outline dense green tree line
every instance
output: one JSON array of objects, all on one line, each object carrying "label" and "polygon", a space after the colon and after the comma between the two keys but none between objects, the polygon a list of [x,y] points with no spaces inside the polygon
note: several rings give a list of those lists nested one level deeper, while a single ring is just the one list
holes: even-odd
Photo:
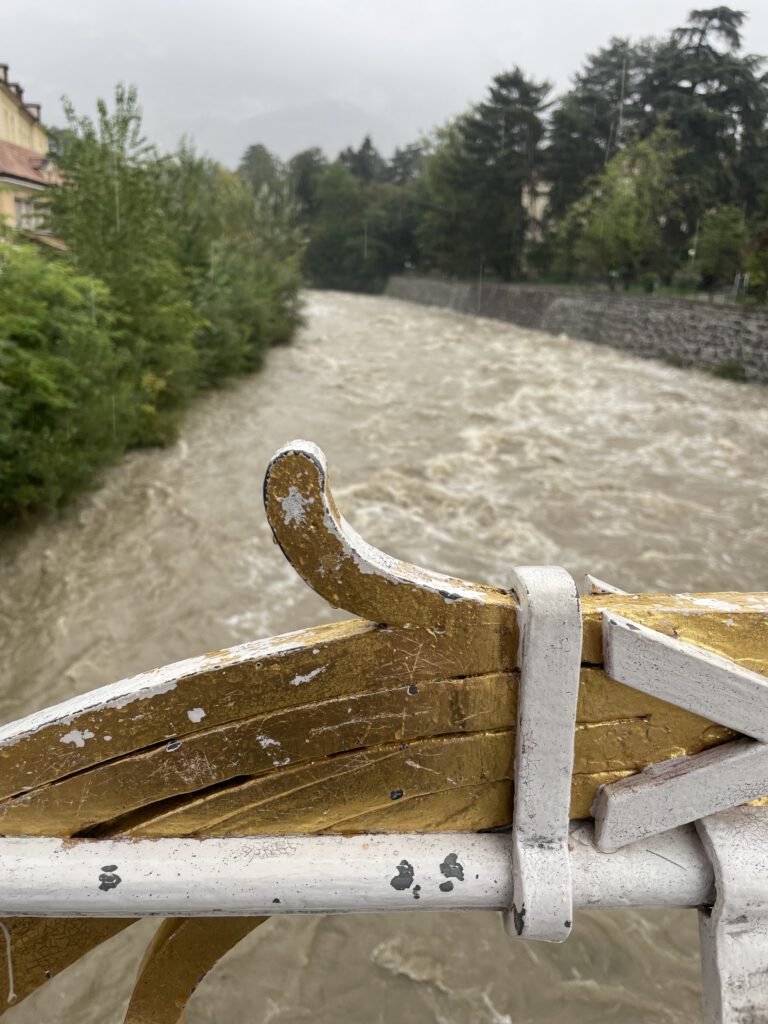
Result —
[{"label": "dense green tree line", "polygon": [[484,99],[432,135],[384,159],[368,137],[357,150],[348,147],[332,163],[316,148],[300,153],[283,166],[258,145],[246,153],[240,173],[266,191],[287,193],[299,207],[298,222],[309,237],[303,270],[314,286],[378,290],[389,274],[409,268],[448,275],[606,282],[610,284],[715,288],[748,273],[752,295],[764,299],[768,290],[768,133],[768,85],[763,58],[742,52],[741,30],[746,14],[727,7],[691,11],[688,22],[657,40],[614,39],[586,59],[567,93],[553,101],[549,83],[535,81],[517,67],[494,78]]},{"label": "dense green tree line", "polygon": [[292,206],[184,145],[174,155],[162,155],[144,139],[135,90],[119,87],[111,110],[100,101],[95,119],[79,116],[67,106],[68,127],[57,134],[57,161],[64,183],[52,192],[48,213],[52,232],[67,245],[63,253],[45,252],[4,229],[0,253],[0,519],[56,506],[91,481],[96,471],[131,446],[161,444],[173,439],[185,406],[197,391],[259,367],[270,345],[287,341],[299,320],[298,295],[302,241]]}]

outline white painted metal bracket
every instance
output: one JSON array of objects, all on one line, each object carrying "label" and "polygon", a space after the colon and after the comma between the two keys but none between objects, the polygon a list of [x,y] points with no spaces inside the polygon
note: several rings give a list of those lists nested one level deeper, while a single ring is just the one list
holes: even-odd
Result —
[{"label": "white painted metal bracket", "polygon": [[597,595],[627,595],[628,592],[620,589],[591,574],[587,573],[585,576],[585,586],[588,594]]},{"label": "white painted metal bracket", "polygon": [[748,669],[725,657],[673,638],[616,614],[603,612],[603,646],[605,670],[611,678],[761,741],[768,742],[768,678]]},{"label": "white painted metal bracket", "polygon": [[596,842],[601,851],[612,851],[637,840],[768,794],[768,678],[745,668],[731,660],[666,635],[613,613],[603,612],[603,647],[606,673],[618,681],[742,733],[753,739],[742,739],[693,755],[652,765],[639,774],[600,788],[591,810],[596,822]]},{"label": "white painted metal bracket", "polygon": [[611,852],[648,836],[657,835],[679,825],[705,817],[768,794],[768,745],[749,739],[739,739],[694,755],[664,761],[650,766],[638,774],[600,788],[591,809],[595,822],[597,847],[604,852]]},{"label": "white painted metal bracket", "polygon": [[714,868],[716,887],[716,898],[713,908],[701,910],[699,915],[704,1005],[709,1024],[761,1024],[768,1021],[768,888],[768,809],[761,807],[739,807],[702,819],[696,826]]},{"label": "white painted metal bracket", "polygon": [[549,941],[563,941],[570,933],[573,915],[571,867],[568,852],[569,815],[582,639],[582,627],[578,594],[573,578],[561,567],[522,567],[514,570],[512,586],[518,600],[519,652],[520,675],[515,774],[515,802],[512,836],[513,876],[513,904],[505,916],[505,927],[511,936]]}]

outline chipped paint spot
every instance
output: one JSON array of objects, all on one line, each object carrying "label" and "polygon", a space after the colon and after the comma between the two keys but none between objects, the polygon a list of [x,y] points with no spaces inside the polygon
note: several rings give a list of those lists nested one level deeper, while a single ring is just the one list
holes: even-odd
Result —
[{"label": "chipped paint spot", "polygon": [[187,716],[190,722],[195,723],[199,723],[207,715],[203,708],[197,707],[187,711]]},{"label": "chipped paint spot", "polygon": [[284,515],[284,523],[288,525],[293,522],[302,525],[305,519],[304,512],[304,508],[314,502],[314,498],[307,498],[303,496],[296,486],[290,486],[288,495],[280,500]]},{"label": "chipped paint spot", "polygon": [[107,865],[102,867],[99,877],[100,884],[99,889],[103,891],[108,891],[114,889],[120,884],[122,880],[120,876],[116,874],[117,869],[117,865]]},{"label": "chipped paint spot", "polygon": [[439,888],[441,892],[446,893],[453,891],[454,886],[453,882],[449,880],[439,884]]},{"label": "chipped paint spot", "polygon": [[300,674],[295,676],[289,681],[292,686],[298,686],[309,681],[324,671],[327,666],[321,666],[305,674]]},{"label": "chipped paint spot", "polygon": [[291,758],[288,756],[284,757],[286,758],[273,760],[273,766],[277,767],[281,767],[285,766],[291,762]]},{"label": "chipped paint spot", "polygon": [[707,597],[690,597],[690,603],[717,611],[732,612],[739,612],[741,606],[715,598]]},{"label": "chipped paint spot", "polygon": [[458,857],[456,853],[449,853],[440,865],[440,871],[443,876],[447,878],[455,878],[460,881],[464,881],[464,872],[463,865],[458,861]]},{"label": "chipped paint spot", "polygon": [[414,879],[414,870],[412,865],[406,860],[402,860],[396,867],[396,876],[390,880],[390,885],[395,889],[399,891],[405,890],[411,887]]},{"label": "chipped paint spot", "polygon": [[112,736],[110,735],[104,735],[103,738],[105,741],[109,742],[112,740]]},{"label": "chipped paint spot", "polygon": [[[434,774],[439,775],[442,773],[434,769],[428,768],[411,759],[406,759],[405,764],[413,768],[424,771]],[[407,749],[407,745],[405,743],[401,749]]]},{"label": "chipped paint spot", "polygon": [[267,736],[263,735],[257,736],[257,740],[263,749],[274,746],[280,746],[279,742]]},{"label": "chipped paint spot", "polygon": [[95,734],[90,730],[87,729],[82,731],[75,729],[60,737],[60,742],[67,744],[71,743],[80,748],[84,747],[85,741],[94,738]]}]

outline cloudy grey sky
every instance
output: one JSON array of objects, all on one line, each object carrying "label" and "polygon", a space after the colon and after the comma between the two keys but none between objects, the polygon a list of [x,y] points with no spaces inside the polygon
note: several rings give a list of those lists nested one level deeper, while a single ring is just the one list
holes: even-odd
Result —
[{"label": "cloudy grey sky", "polygon": [[[716,4],[690,0],[425,0],[35,0],[2,0],[1,62],[10,64],[12,77],[23,85],[27,100],[42,103],[46,122],[62,124],[60,96],[67,93],[81,112],[91,111],[95,97],[110,94],[117,80],[138,84],[148,134],[164,148],[172,148],[182,134],[190,134],[200,147],[232,166],[248,143],[263,142],[284,157],[310,145],[321,145],[331,156],[369,131],[386,154],[478,101],[492,75],[516,64],[564,89],[586,52],[594,51],[614,35],[657,35],[684,21],[690,7]],[[751,14],[745,34],[746,48],[768,54],[768,3],[764,0],[743,0]]]}]

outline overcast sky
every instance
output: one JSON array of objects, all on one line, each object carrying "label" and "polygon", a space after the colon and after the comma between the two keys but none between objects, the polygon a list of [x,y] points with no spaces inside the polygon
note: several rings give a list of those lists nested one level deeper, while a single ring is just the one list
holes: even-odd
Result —
[{"label": "overcast sky", "polygon": [[[384,153],[413,140],[481,98],[492,75],[518,64],[536,77],[549,79],[562,92],[587,52],[595,51],[613,35],[658,35],[684,21],[691,6],[706,6],[702,0],[527,0],[222,0],[3,0],[0,62],[7,63],[29,102],[41,102],[46,123],[62,124],[60,96],[66,93],[81,112],[91,111],[96,96],[109,96],[117,80],[137,83],[148,135],[164,148],[172,148],[182,134],[192,135],[198,146],[233,167],[247,144],[261,141],[285,158],[310,145],[321,145],[332,157],[347,143],[357,144],[367,131]],[[747,0],[746,49],[768,55],[768,1]]]}]

